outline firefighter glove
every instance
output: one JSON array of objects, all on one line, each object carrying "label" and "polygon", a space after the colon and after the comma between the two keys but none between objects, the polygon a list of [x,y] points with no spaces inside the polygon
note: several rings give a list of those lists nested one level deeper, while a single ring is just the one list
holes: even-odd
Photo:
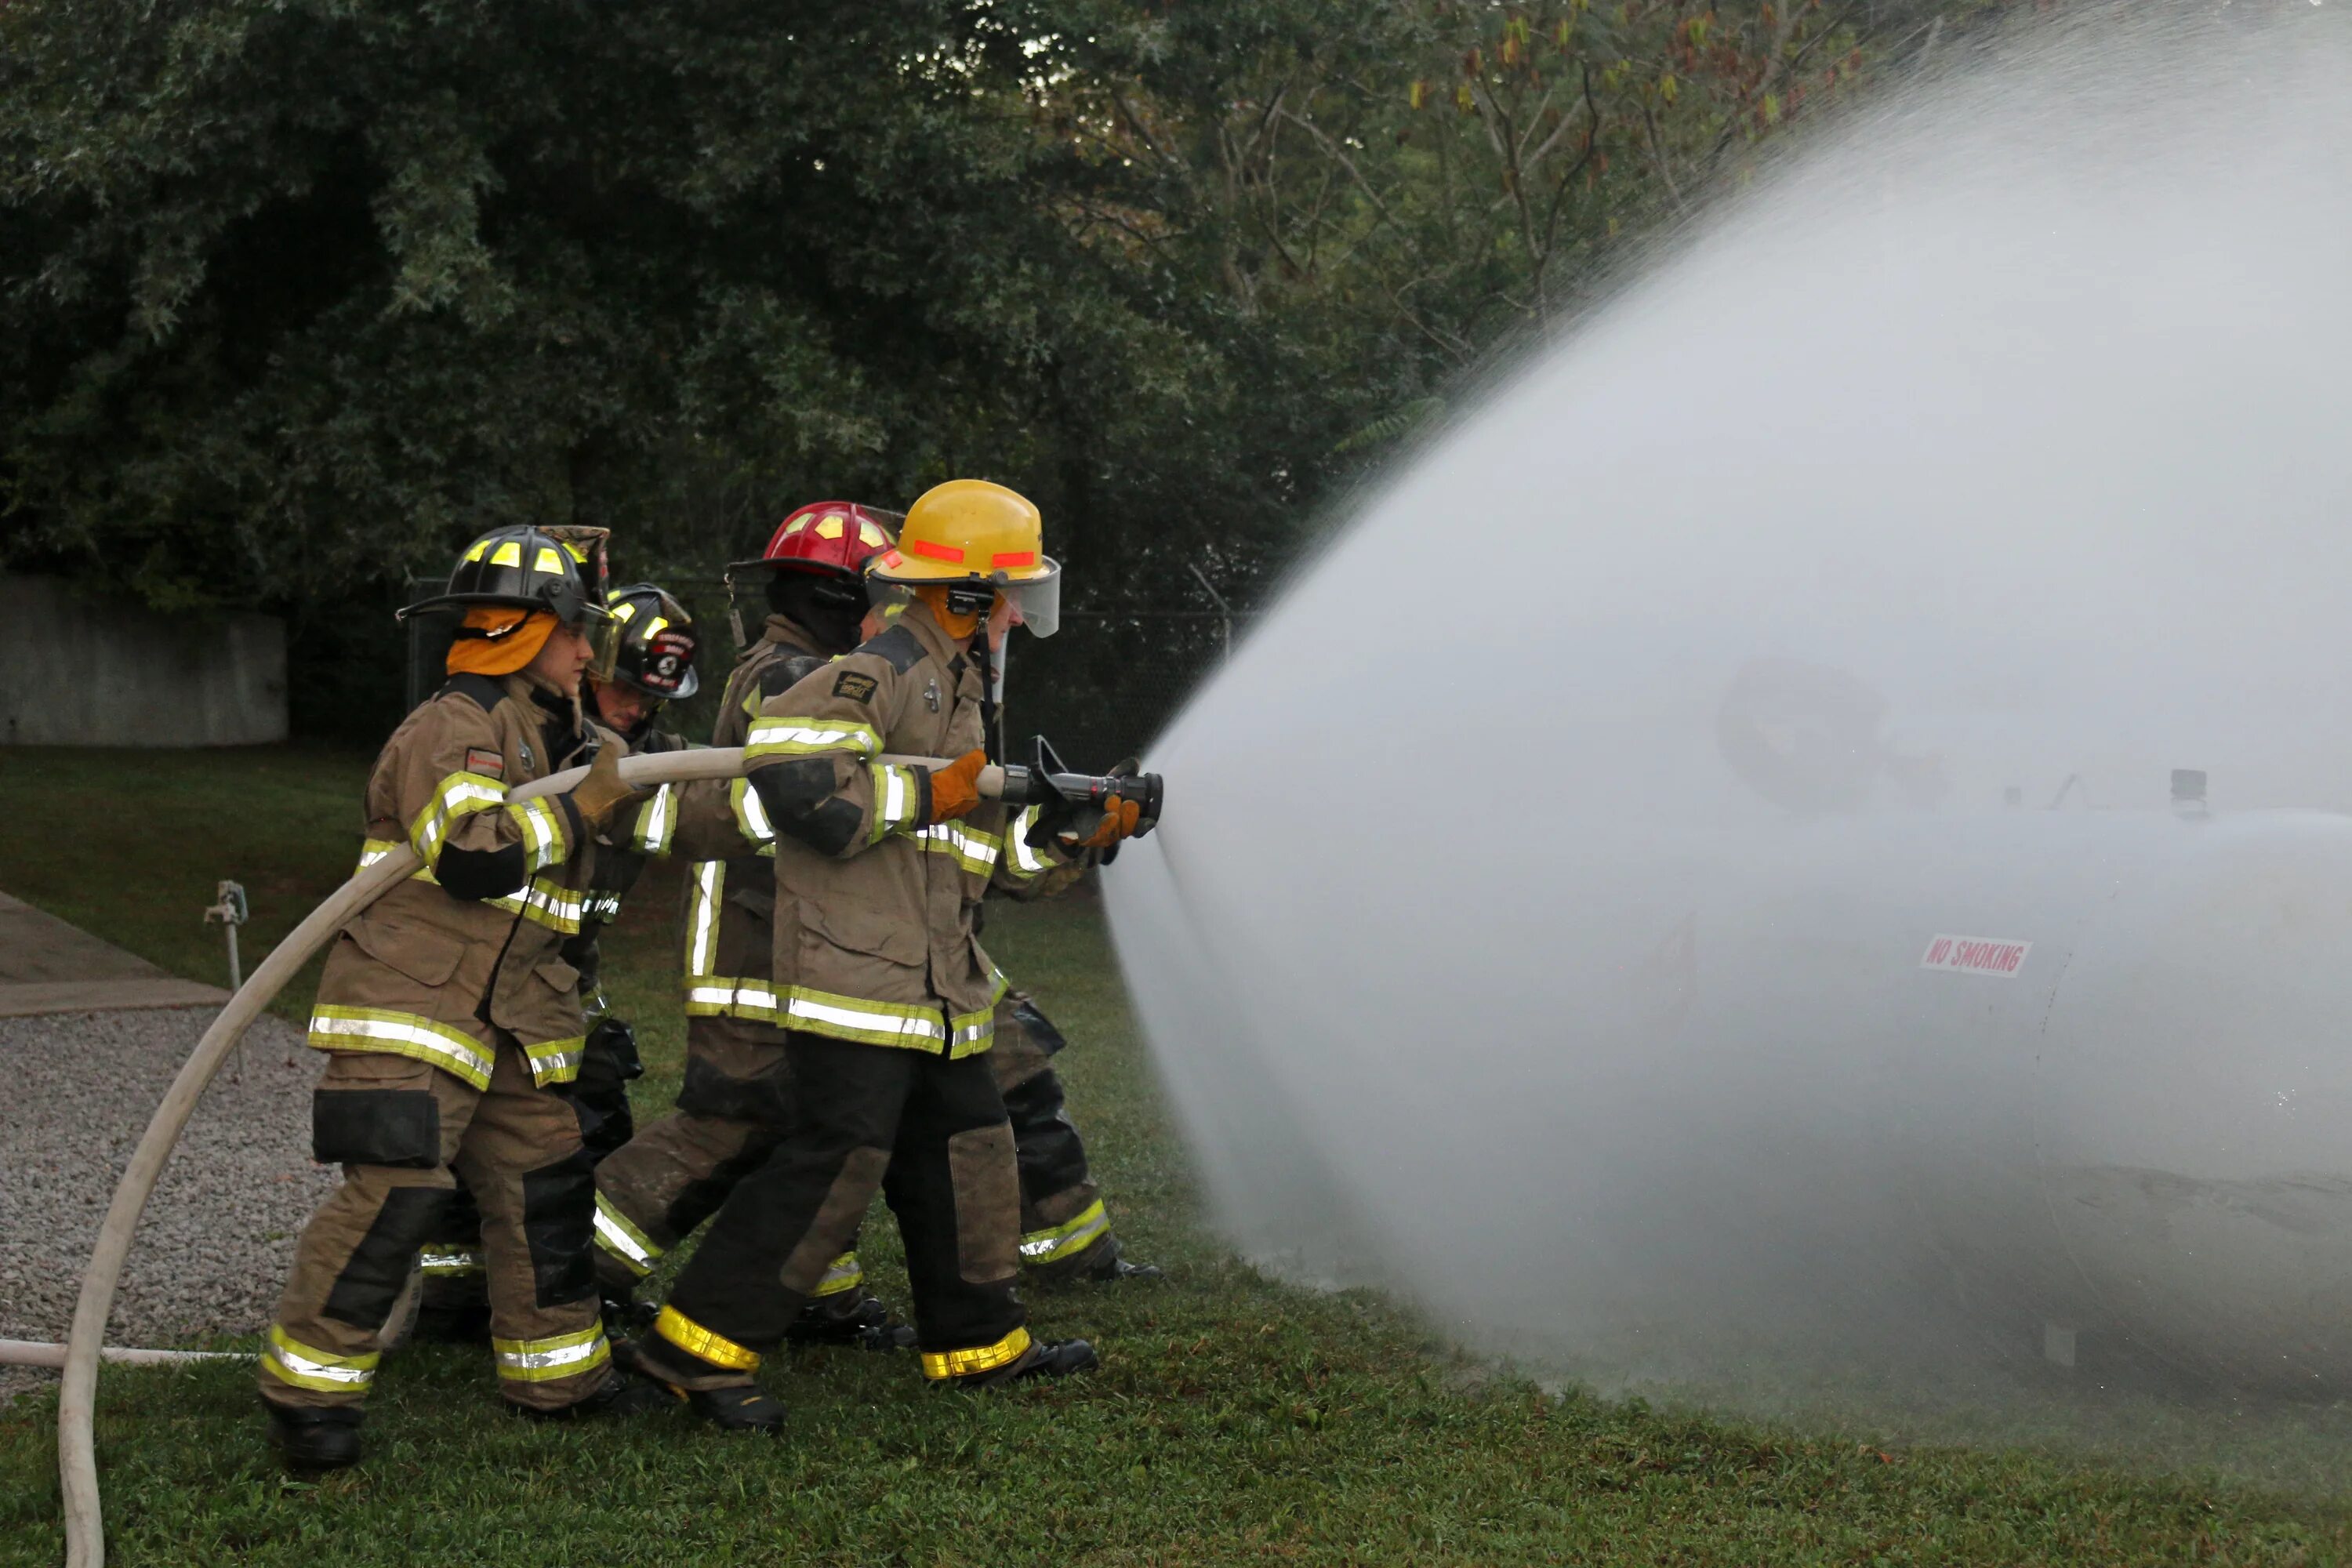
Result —
[{"label": "firefighter glove", "polygon": [[611,746],[599,747],[586,775],[571,792],[571,797],[583,820],[599,829],[608,825],[621,806],[644,794],[624,781],[620,773],[620,752]]},{"label": "firefighter glove", "polygon": [[1085,849],[1108,849],[1134,834],[1140,814],[1140,803],[1113,795],[1107,803],[1099,821],[1091,832],[1083,837],[1064,835],[1062,840],[1066,848]]},{"label": "firefighter glove", "polygon": [[984,750],[972,750],[944,767],[929,771],[931,805],[929,821],[933,825],[962,817],[980,804],[982,798],[977,788],[977,776],[988,762]]}]

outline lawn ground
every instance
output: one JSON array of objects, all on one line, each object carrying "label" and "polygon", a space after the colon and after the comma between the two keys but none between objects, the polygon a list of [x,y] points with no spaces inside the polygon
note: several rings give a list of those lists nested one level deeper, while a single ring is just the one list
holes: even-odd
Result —
[{"label": "lawn ground", "polygon": [[[1082,1381],[977,1398],[926,1391],[908,1359],[835,1351],[779,1355],[767,1375],[795,1414],[780,1443],[722,1437],[677,1415],[583,1429],[531,1427],[499,1414],[485,1354],[428,1346],[400,1352],[379,1381],[365,1467],[316,1485],[284,1480],[264,1450],[247,1371],[106,1373],[98,1438],[116,1563],[886,1564],[1330,1563],[1659,1564],[1979,1564],[2318,1563],[2352,1560],[2352,1508],[2197,1474],[2153,1475],[2029,1450],[1904,1447],[1549,1394],[1513,1373],[1458,1356],[1377,1295],[1307,1293],[1272,1281],[1228,1256],[1201,1226],[1184,1157],[1160,1104],[1091,900],[1076,899],[992,911],[990,948],[1072,1037],[1061,1065],[1123,1235],[1172,1275],[1161,1285],[1033,1292],[1039,1329],[1096,1338],[1107,1365]],[[0,750],[0,887],[192,978],[220,979],[219,933],[198,923],[217,878],[242,879],[254,898],[248,963],[350,870],[364,758],[290,747],[194,753]],[[649,877],[611,945],[611,984],[653,1064],[636,1096],[641,1118],[657,1114],[675,1089],[683,1032],[674,993],[676,879]],[[0,1565],[60,1561],[50,1394],[0,1409]],[[878,1215],[863,1248],[882,1293],[904,1299],[893,1231]]]}]

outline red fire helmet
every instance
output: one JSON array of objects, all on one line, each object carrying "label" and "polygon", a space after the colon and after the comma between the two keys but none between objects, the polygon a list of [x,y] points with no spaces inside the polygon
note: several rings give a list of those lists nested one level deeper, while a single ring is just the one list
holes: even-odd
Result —
[{"label": "red fire helmet", "polygon": [[895,544],[895,531],[904,515],[845,501],[824,501],[802,506],[782,519],[759,559],[730,563],[729,574],[758,568],[803,572],[858,579],[867,560]]}]

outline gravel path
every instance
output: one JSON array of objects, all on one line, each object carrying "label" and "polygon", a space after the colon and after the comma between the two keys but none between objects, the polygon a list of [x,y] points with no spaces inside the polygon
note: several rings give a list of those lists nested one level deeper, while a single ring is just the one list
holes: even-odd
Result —
[{"label": "gravel path", "polygon": [[[309,1160],[309,1100],[320,1063],[290,1025],[267,1016],[247,1033],[241,1081],[235,1054],[200,1101],[148,1206],[116,1297],[108,1341],[125,1345],[170,1345],[198,1334],[254,1332],[267,1321],[303,1221],[334,1184],[335,1172]],[[69,1326],[83,1269],[116,1181],[167,1085],[215,1014],[205,1008],[0,1018],[0,1338],[63,1340]],[[55,1378],[50,1372],[0,1368],[0,1398]]]}]

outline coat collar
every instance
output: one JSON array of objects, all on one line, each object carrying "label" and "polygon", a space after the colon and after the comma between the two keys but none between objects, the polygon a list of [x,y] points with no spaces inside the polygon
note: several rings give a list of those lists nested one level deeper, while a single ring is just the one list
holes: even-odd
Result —
[{"label": "coat collar", "polygon": [[934,617],[928,604],[919,599],[908,603],[894,623],[911,631],[930,656],[943,666],[956,662],[961,649]]}]

